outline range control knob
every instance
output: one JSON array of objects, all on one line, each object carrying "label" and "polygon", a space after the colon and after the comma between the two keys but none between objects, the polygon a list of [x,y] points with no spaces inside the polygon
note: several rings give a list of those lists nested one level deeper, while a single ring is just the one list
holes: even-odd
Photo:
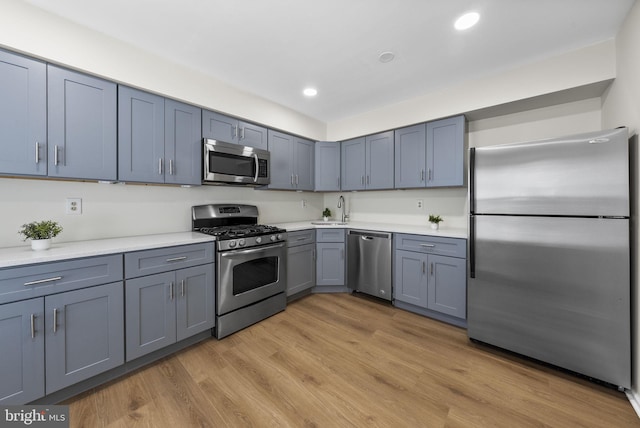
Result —
[{"label": "range control knob", "polygon": [[238,243],[239,246],[243,246],[245,245],[245,241],[244,239],[240,239]]},{"label": "range control knob", "polygon": [[276,235],[271,235],[270,238],[271,241],[276,241],[277,237],[276,239]]},{"label": "range control knob", "polygon": [[262,242],[262,238],[260,237],[256,237],[255,240],[256,243],[260,244]]},{"label": "range control knob", "polygon": [[229,244],[228,244],[230,248],[234,248],[236,245],[236,241],[234,240],[229,241]]},{"label": "range control knob", "polygon": [[282,234],[277,234],[277,238],[278,240],[282,240],[283,238]]}]

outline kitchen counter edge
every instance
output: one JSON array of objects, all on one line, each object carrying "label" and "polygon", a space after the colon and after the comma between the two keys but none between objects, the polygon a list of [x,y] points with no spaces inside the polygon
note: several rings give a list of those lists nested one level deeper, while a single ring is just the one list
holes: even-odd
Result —
[{"label": "kitchen counter edge", "polygon": [[281,223],[272,225],[288,230],[286,232],[291,232],[308,229],[318,229],[335,228],[352,229],[376,231],[384,232],[412,234],[428,236],[433,236],[464,239],[468,238],[467,232],[466,228],[442,228],[438,230],[433,230],[427,225],[416,225],[377,223],[352,221],[344,225],[325,225],[313,224],[309,220],[304,222],[297,222]]},{"label": "kitchen counter edge", "polygon": [[40,263],[44,263],[79,258],[121,253],[167,247],[194,244],[214,241],[214,237],[195,232],[179,232],[172,233],[136,236],[80,241],[55,243],[55,239],[49,250],[41,251],[33,251],[29,245],[14,247],[0,248],[0,268],[7,268]]}]

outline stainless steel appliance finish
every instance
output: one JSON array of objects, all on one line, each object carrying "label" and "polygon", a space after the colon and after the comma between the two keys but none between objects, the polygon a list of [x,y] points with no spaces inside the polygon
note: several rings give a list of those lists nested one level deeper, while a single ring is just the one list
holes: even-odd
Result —
[{"label": "stainless steel appliance finish", "polygon": [[392,234],[388,233],[357,230],[349,230],[347,237],[347,270],[348,286],[356,291],[367,294],[390,301],[392,300],[392,271],[391,266]]},{"label": "stainless steel appliance finish", "polygon": [[270,183],[270,153],[265,150],[208,139],[203,140],[203,184],[219,184],[266,185]]},{"label": "stainless steel appliance finish", "polygon": [[257,207],[248,205],[234,205],[212,204],[192,207],[192,220],[193,230],[212,235],[216,238],[216,323],[215,334],[218,339],[226,336],[285,309],[286,305],[287,266],[286,231],[275,227],[257,224],[258,212]]},{"label": "stainless steel appliance finish", "polygon": [[623,388],[631,388],[629,177],[628,129],[620,129],[579,135],[562,139],[470,149],[470,224],[468,303],[468,336]]}]

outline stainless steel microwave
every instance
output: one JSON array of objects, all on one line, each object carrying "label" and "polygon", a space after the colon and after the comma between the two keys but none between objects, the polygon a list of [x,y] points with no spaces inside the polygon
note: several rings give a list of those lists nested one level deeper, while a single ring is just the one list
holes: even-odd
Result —
[{"label": "stainless steel microwave", "polygon": [[270,153],[264,150],[237,144],[233,144],[210,139],[203,139],[204,152],[203,157],[203,184],[224,184],[265,185],[270,183]]}]

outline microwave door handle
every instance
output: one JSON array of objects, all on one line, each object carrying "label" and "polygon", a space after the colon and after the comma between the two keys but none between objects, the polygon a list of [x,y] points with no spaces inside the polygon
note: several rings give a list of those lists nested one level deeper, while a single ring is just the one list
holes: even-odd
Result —
[{"label": "microwave door handle", "polygon": [[256,183],[258,182],[259,170],[259,161],[258,156],[255,152],[254,154],[255,166],[255,172],[254,183]]}]

